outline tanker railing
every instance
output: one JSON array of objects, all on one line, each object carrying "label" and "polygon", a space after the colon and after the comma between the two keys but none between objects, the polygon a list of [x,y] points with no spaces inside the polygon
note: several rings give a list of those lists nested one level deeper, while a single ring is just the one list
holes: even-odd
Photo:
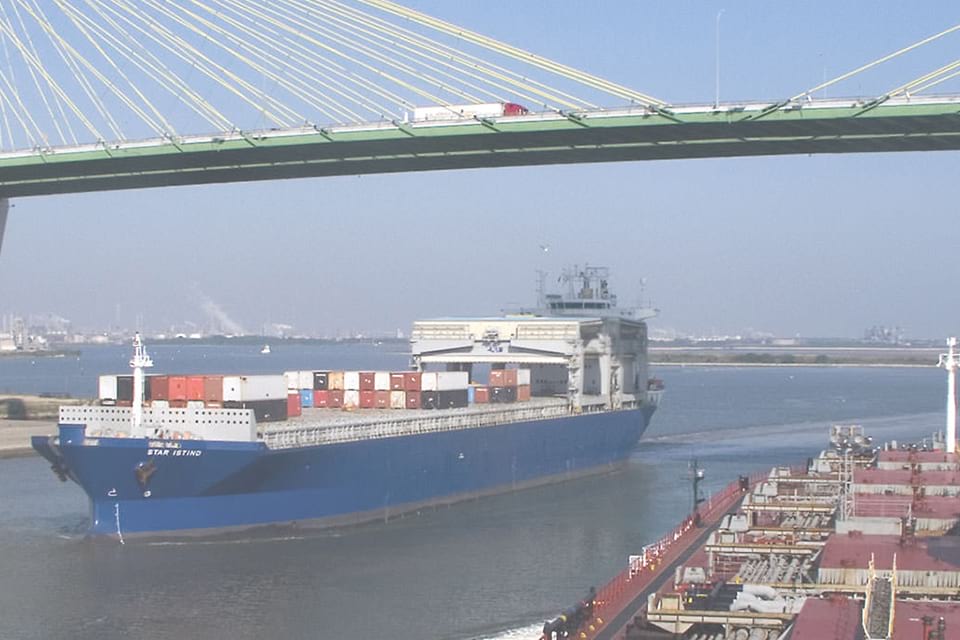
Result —
[{"label": "tanker railing", "polygon": [[263,436],[264,443],[271,448],[279,449],[334,444],[365,440],[426,434],[494,426],[518,422],[552,419],[585,414],[600,413],[609,411],[603,403],[583,405],[579,411],[573,412],[567,404],[562,404],[510,409],[499,411],[475,411],[425,417],[374,420],[341,425],[307,425],[275,429],[265,432]]},{"label": "tanker railing", "polygon": [[[674,529],[653,543],[644,546],[644,554],[631,563],[609,582],[598,590],[594,601],[593,618],[589,623],[589,636],[585,631],[582,637],[589,638],[607,623],[608,619],[623,609],[658,577],[663,572],[663,565],[672,563],[701,535],[707,532],[707,526],[697,527],[693,515],[686,518]],[[711,495],[701,506],[698,512],[703,525],[717,521],[735,504],[759,483],[768,479],[768,471],[752,473],[748,478],[749,489],[744,491],[738,478],[721,490]],[[805,471],[807,467],[796,467]]]}]

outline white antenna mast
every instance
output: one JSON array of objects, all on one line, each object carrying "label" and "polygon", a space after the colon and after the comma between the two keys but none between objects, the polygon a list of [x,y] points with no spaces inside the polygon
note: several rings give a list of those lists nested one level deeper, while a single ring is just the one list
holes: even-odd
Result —
[{"label": "white antenna mast", "polygon": [[147,354],[138,331],[133,338],[134,352],[129,364],[133,369],[133,391],[131,425],[131,437],[138,437],[142,435],[144,385],[144,368],[153,366],[152,360]]},{"label": "white antenna mast", "polygon": [[956,336],[947,339],[948,349],[948,354],[941,354],[938,366],[945,369],[948,375],[947,413],[946,422],[946,451],[950,454],[956,453],[957,447],[957,403],[956,372],[960,363],[956,352],[957,340]]}]

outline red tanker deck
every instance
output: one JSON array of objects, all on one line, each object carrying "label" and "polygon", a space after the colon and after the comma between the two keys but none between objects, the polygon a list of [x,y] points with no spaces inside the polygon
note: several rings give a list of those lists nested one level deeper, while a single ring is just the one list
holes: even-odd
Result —
[{"label": "red tanker deck", "polygon": [[[620,575],[562,616],[545,624],[542,639],[615,640],[826,640],[894,639],[941,640],[960,637],[960,458],[957,454],[917,447],[878,451],[865,446],[845,446],[823,452],[805,468],[773,468],[769,473],[741,478],[699,506],[698,512],[660,540],[641,549]],[[834,427],[833,443],[863,440],[859,427]]]}]

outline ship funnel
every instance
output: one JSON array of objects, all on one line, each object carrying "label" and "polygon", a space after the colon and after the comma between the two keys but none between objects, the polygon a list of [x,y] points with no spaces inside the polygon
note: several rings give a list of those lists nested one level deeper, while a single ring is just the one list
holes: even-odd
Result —
[{"label": "ship funnel", "polygon": [[960,364],[956,350],[957,338],[953,336],[947,340],[948,348],[948,353],[941,354],[938,366],[947,370],[948,382],[946,428],[946,453],[954,454],[957,450],[957,415],[958,411],[957,398],[956,373]]}]

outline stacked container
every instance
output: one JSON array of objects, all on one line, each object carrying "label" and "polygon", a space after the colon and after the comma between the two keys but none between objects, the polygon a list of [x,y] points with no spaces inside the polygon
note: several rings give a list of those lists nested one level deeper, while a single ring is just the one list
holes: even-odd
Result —
[{"label": "stacked container", "polygon": [[475,392],[476,402],[507,403],[531,400],[531,374],[529,369],[494,369],[490,371],[489,386],[482,394],[479,388]]}]

